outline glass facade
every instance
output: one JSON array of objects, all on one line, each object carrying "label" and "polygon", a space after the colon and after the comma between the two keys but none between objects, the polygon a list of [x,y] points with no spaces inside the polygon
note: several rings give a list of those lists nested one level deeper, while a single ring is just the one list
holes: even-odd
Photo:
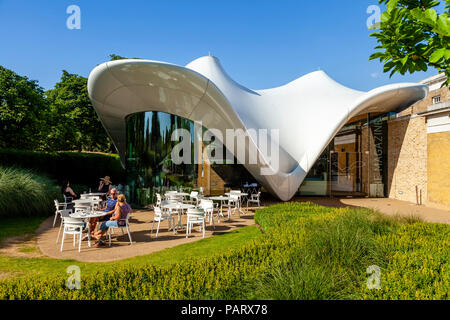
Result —
[{"label": "glass facade", "polygon": [[196,186],[197,172],[197,168],[194,164],[194,153],[191,152],[192,159],[191,164],[183,164],[175,165],[171,158],[171,153],[173,148],[179,141],[172,141],[172,133],[177,129],[187,129],[191,134],[191,147],[194,148],[194,125],[191,121],[170,114],[159,112],[145,112],[128,116],[126,120],[127,130],[127,148],[126,157],[127,179],[127,197],[132,203],[143,206],[154,202],[154,192],[163,192],[170,189],[183,190],[189,191]]},{"label": "glass facade", "polygon": [[[198,143],[198,147],[194,142],[194,123],[184,118],[161,112],[150,111],[131,115],[126,118],[127,134],[127,147],[126,156],[127,182],[126,195],[132,204],[142,207],[155,203],[155,193],[163,194],[168,190],[181,190],[188,192],[202,188],[205,195],[222,195],[231,188],[239,188],[247,183],[255,183],[254,179],[243,166],[234,159],[234,164],[227,164],[224,160],[222,164],[209,163],[207,155],[208,143]],[[190,134],[190,164],[174,164],[171,157],[174,146],[178,144],[179,140],[172,141],[172,134],[178,129],[186,129]],[[197,155],[197,164],[195,164],[195,155]],[[203,127],[202,134],[207,130]],[[225,157],[226,150],[222,153]]]},{"label": "glass facade", "polygon": [[299,195],[306,196],[358,196],[385,197],[387,193],[387,121],[392,118],[393,113],[381,115],[366,115],[347,124],[335,137],[319,158],[304,181],[299,190]]}]

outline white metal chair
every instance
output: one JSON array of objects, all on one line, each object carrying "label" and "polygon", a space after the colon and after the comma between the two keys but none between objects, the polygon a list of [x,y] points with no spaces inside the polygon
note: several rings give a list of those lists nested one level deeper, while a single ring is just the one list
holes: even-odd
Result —
[{"label": "white metal chair", "polygon": [[166,194],[166,199],[169,200],[182,201],[182,195],[176,193],[172,193],[167,195]]},{"label": "white metal chair", "polygon": [[198,197],[199,193],[196,191],[191,191],[190,195],[189,196],[189,200],[184,201],[189,204],[199,205],[198,204]]},{"label": "white metal chair", "polygon": [[165,194],[165,198],[166,200],[170,200],[172,196],[176,195],[179,192],[175,191],[171,190],[173,191],[167,191]]},{"label": "white metal chair", "polygon": [[55,208],[56,208],[55,213],[54,221],[53,223],[53,227],[55,226],[58,215],[61,217],[61,213],[60,215],[61,210],[66,210],[67,208],[67,203],[61,203],[57,200],[54,200]]},{"label": "white metal chair", "polygon": [[162,199],[161,194],[157,193],[156,194],[156,200],[157,198],[155,206],[160,208],[161,207]]},{"label": "white metal chair", "polygon": [[234,194],[238,195],[240,201],[239,206],[240,204],[240,208],[244,202],[244,201],[248,199],[248,194],[245,194],[247,193],[240,191],[242,190],[232,190],[231,189],[230,194]]},{"label": "white metal chair", "polygon": [[186,234],[186,238],[188,238],[188,236],[191,232],[192,231],[192,227],[195,223],[200,225],[202,230],[203,238],[205,237],[205,212],[202,208],[198,208],[196,209],[188,209],[187,212],[187,217]]},{"label": "white metal chair", "polygon": [[73,198],[74,197],[67,197],[67,196],[63,194],[64,199],[65,203],[69,203],[72,202]]},{"label": "white metal chair", "polygon": [[95,209],[99,208],[100,204],[100,202],[103,200],[99,198],[101,197],[95,196],[88,199],[90,200],[92,204],[92,208]]},{"label": "white metal chair", "polygon": [[257,207],[260,208],[260,200],[261,192],[256,193],[258,194],[251,194],[250,198],[247,199],[247,212],[248,210],[248,206],[249,202],[251,203],[255,203],[259,206]]},{"label": "white metal chair", "polygon": [[209,219],[210,224],[212,224],[214,229],[215,229],[214,214],[214,202],[211,200],[202,199],[200,202],[199,207],[200,208],[204,210],[206,215]]},{"label": "white metal chair", "polygon": [[227,208],[228,215],[228,219],[230,219],[231,213],[237,210],[238,210],[239,214],[239,218],[240,217],[239,206],[239,202],[240,200],[238,195],[231,193],[230,194],[228,202],[223,204],[224,205],[222,206]]},{"label": "white metal chair", "polygon": [[154,210],[154,218],[152,223],[152,227],[151,234],[153,233],[154,225],[155,222],[158,222],[156,237],[158,237],[159,230],[161,221],[169,220],[169,225],[168,230],[170,230],[173,226],[174,235],[175,233],[175,220],[171,213],[172,212],[164,212],[160,209],[162,208],[155,207]]},{"label": "white metal chair", "polygon": [[60,210],[59,215],[60,213],[61,218],[61,222],[57,237],[56,242],[57,244],[58,242],[61,231],[63,228],[64,222],[64,218],[70,218],[70,213],[71,215],[72,211],[71,209],[63,209],[65,210]]},{"label": "white metal chair", "polygon": [[[130,245],[132,244],[132,240],[129,227],[129,219],[130,215],[129,213],[125,219],[120,219],[118,222],[118,226],[116,227],[109,227],[108,231],[109,243],[109,247],[111,247],[111,233],[115,233],[113,231],[114,228],[118,228],[122,231],[122,235],[124,235],[124,233],[123,229],[125,228],[129,237]],[[124,223],[123,225],[119,225],[121,224],[120,221],[123,221]]]},{"label": "white metal chair", "polygon": [[63,216],[63,232],[61,246],[60,250],[62,253],[65,237],[67,235],[73,235],[73,246],[75,246],[76,242],[76,237],[78,236],[79,238],[78,251],[81,252],[81,244],[83,235],[83,231],[87,230],[85,227],[85,223],[81,220]]}]

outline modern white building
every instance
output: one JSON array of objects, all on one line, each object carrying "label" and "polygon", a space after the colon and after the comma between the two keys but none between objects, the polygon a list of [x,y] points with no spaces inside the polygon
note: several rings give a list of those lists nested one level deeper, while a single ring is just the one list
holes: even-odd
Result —
[{"label": "modern white building", "polygon": [[[176,186],[195,188],[203,187],[207,194],[222,193],[226,187],[240,187],[254,182],[277,198],[286,201],[298,193],[308,195],[321,195],[335,192],[381,196],[386,194],[383,161],[386,152],[385,123],[395,113],[428,96],[428,86],[423,84],[405,83],[388,85],[365,92],[354,90],[339,84],[322,71],[313,72],[280,87],[263,90],[253,90],[237,83],[226,73],[216,57],[206,56],[193,61],[184,67],[164,62],[131,59],[107,62],[96,67],[89,76],[88,85],[89,94],[95,109],[109,135],[112,139],[128,172],[128,183],[132,200],[143,204],[151,198],[154,190]],[[204,129],[214,129],[220,133],[224,144],[228,146],[227,129],[241,129],[243,133],[258,132],[257,136],[250,134],[244,149],[248,157],[240,164],[211,164],[204,159],[208,152],[205,143],[195,144],[194,122],[200,122]],[[171,152],[178,141],[171,141],[172,131],[183,128],[191,132],[193,156],[204,160],[199,163],[172,164]],[[264,150],[263,139],[258,134],[264,130],[268,133],[267,140],[270,150]],[[230,153],[238,157],[238,137],[233,137],[235,146]],[[257,163],[249,161],[251,151],[256,151]]]}]

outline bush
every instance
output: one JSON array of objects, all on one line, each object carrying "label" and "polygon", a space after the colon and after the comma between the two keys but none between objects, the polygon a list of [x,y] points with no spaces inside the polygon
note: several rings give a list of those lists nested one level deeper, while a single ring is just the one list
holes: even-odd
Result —
[{"label": "bush", "polygon": [[18,217],[41,216],[47,216],[54,213],[54,199],[61,199],[60,191],[53,180],[46,177],[37,175],[28,170],[11,168],[0,167],[0,217]]},{"label": "bush", "polygon": [[[81,290],[67,290],[65,276],[59,276],[45,279],[38,277],[21,278],[0,282],[0,299],[237,299],[402,299],[406,298],[417,299],[429,298],[448,299],[449,268],[449,225],[426,224],[411,220],[409,224],[403,224],[397,220],[388,218],[370,210],[362,209],[332,209],[308,203],[286,203],[259,210],[254,217],[265,231],[264,235],[241,247],[207,258],[194,259],[166,267],[148,265],[143,267],[118,265],[114,273],[104,271],[93,275],[81,275]],[[369,290],[366,286],[367,277],[366,270],[369,265],[378,265],[382,271],[381,290]]]},{"label": "bush", "polygon": [[388,233],[378,236],[376,240],[379,246],[383,247],[386,253],[387,265],[382,269],[380,290],[371,290],[363,289],[364,299],[400,299],[404,300],[433,299],[448,300],[450,296],[450,226],[446,224],[435,224],[419,222],[409,224],[400,224],[395,233]]},{"label": "bush", "polygon": [[99,178],[109,175],[114,184],[125,183],[125,171],[122,167],[118,155],[112,155],[88,153],[70,152],[39,152],[5,149],[0,151],[0,165],[11,167],[18,167],[32,170],[38,174],[44,174],[56,180],[58,184],[67,179],[73,184],[80,184],[87,185],[93,188],[98,188]]}]

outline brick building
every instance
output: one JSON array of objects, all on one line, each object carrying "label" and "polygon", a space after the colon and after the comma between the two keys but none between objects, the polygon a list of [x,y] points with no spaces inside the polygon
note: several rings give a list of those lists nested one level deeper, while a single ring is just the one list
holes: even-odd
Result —
[{"label": "brick building", "polygon": [[450,208],[450,98],[449,87],[440,87],[445,80],[445,76],[441,74],[426,79],[420,82],[428,85],[430,90],[428,97],[416,103],[397,115],[397,119],[388,120],[388,197],[436,207]]}]

